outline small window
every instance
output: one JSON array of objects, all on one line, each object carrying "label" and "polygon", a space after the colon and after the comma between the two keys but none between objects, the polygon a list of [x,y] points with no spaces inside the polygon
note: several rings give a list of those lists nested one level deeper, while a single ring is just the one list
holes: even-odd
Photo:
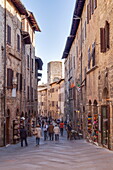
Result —
[{"label": "small window", "polygon": [[92,67],[96,66],[95,65],[95,44],[96,43],[92,44]]},{"label": "small window", "polygon": [[32,73],[33,71],[33,58],[32,60]]},{"label": "small window", "polygon": [[27,66],[29,69],[30,65],[30,58],[28,54],[27,56]]},{"label": "small window", "polygon": [[109,50],[110,47],[110,42],[109,38],[110,40],[109,34],[110,36],[109,29],[109,25],[108,21],[106,21],[105,26],[104,28],[100,28],[100,46],[101,50],[100,48],[101,52],[106,52],[108,48]]},{"label": "small window", "polygon": [[16,90],[19,90],[19,73],[17,71],[16,75],[17,81],[17,85]]},{"label": "small window", "polygon": [[10,46],[11,44],[11,28],[8,24],[7,26],[7,42]]},{"label": "small window", "polygon": [[105,52],[106,51],[105,42],[105,28],[100,28],[100,42],[101,52]]},{"label": "small window", "polygon": [[90,19],[89,12],[89,3],[87,6],[87,24],[89,24],[89,17]]},{"label": "small window", "polygon": [[90,51],[90,47],[88,50],[88,71],[90,68],[91,58]]},{"label": "small window", "polygon": [[20,36],[21,35],[17,34],[17,51],[20,52]]},{"label": "small window", "polygon": [[109,35],[110,34],[109,31],[109,25],[108,21],[106,21],[105,26],[105,38],[106,44],[106,48],[110,48]]},{"label": "small window", "polygon": [[13,70],[9,68],[7,70],[7,87],[8,89],[12,89],[13,87]]}]

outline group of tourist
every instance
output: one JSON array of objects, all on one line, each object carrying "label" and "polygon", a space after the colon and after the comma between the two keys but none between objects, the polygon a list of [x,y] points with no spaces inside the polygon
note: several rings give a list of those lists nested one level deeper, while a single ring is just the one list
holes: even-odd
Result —
[{"label": "group of tourist", "polygon": [[[44,141],[48,140],[53,141],[53,140],[58,141],[59,139],[60,133],[62,137],[63,136],[64,128],[66,128],[67,132],[67,139],[69,139],[71,129],[72,129],[70,125],[66,123],[68,122],[65,121],[65,122],[58,120],[60,119],[56,120],[49,120],[45,119],[44,121],[44,119],[40,121],[40,118],[37,123],[35,130],[34,128],[33,134],[36,138],[36,145],[37,147],[40,143],[40,140],[43,135],[44,137]],[[24,128],[20,129],[21,146],[22,148],[23,146],[23,141],[25,141],[25,145],[28,146],[27,139],[27,130],[23,127]]]},{"label": "group of tourist", "polygon": [[53,141],[55,138],[55,141],[58,141],[59,139],[60,132],[62,137],[63,135],[64,124],[63,121],[58,124],[57,122],[53,121],[52,120],[49,124],[46,120],[42,125],[42,129],[40,124],[39,124],[36,126],[34,134],[36,137],[36,145],[39,145],[40,141],[40,139],[42,136],[42,132],[43,130],[44,140],[44,141],[48,140]]}]

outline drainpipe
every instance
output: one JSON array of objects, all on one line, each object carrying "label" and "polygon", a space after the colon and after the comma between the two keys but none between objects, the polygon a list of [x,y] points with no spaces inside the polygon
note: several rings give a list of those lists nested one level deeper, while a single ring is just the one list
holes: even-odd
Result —
[{"label": "drainpipe", "polygon": [[[21,79],[22,83],[22,87],[23,85],[23,70],[22,72],[23,68],[23,64],[22,66],[23,60],[23,53],[21,52],[23,52],[22,48],[23,50],[23,46],[22,35],[22,22],[21,24],[21,39],[20,43],[21,41],[20,49],[21,47],[20,51],[21,49],[20,55],[21,53],[21,69],[22,81]],[[22,111],[23,104],[22,99],[23,95],[22,94],[24,90],[23,91],[23,86],[22,89],[20,91],[20,115],[21,117]]]},{"label": "drainpipe", "polygon": [[5,147],[6,143],[6,0],[4,0],[4,82],[3,86],[4,96],[4,141],[3,142]]},{"label": "drainpipe", "polygon": [[[82,16],[80,20],[81,20],[81,74],[80,81],[81,87],[82,85],[82,34],[83,36],[82,31]],[[83,93],[82,95],[83,90],[82,92],[82,87],[81,88],[81,103],[83,99]]]},{"label": "drainpipe", "polygon": [[[30,103],[29,101],[30,107],[30,123],[32,119],[31,118],[33,114],[31,114],[32,112],[32,89],[31,91],[32,83],[32,54],[31,56],[32,52],[31,49],[32,51],[31,45],[30,43],[30,94],[29,92],[30,96]],[[31,135],[31,124],[30,126],[30,137]]]}]

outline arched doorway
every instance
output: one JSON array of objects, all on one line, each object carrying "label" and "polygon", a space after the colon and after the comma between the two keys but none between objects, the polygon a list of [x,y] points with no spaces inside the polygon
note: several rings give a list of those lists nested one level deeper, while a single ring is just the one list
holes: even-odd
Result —
[{"label": "arched doorway", "polygon": [[6,145],[10,143],[10,110],[8,108],[7,112],[6,123]]},{"label": "arched doorway", "polygon": [[108,148],[109,148],[109,143],[110,129],[110,116],[109,109],[109,105],[107,101],[109,99],[109,95],[108,90],[107,88],[104,88],[102,95],[102,99],[103,103],[101,107],[101,141],[102,145],[103,145]]}]

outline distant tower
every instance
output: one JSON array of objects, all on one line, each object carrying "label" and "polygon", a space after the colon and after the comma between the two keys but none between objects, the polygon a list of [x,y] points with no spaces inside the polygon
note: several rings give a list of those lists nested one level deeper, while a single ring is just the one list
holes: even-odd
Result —
[{"label": "distant tower", "polygon": [[51,61],[53,62],[49,62],[47,66],[48,67],[47,70],[47,83],[49,84],[59,80],[62,78],[62,62],[58,61]]}]

